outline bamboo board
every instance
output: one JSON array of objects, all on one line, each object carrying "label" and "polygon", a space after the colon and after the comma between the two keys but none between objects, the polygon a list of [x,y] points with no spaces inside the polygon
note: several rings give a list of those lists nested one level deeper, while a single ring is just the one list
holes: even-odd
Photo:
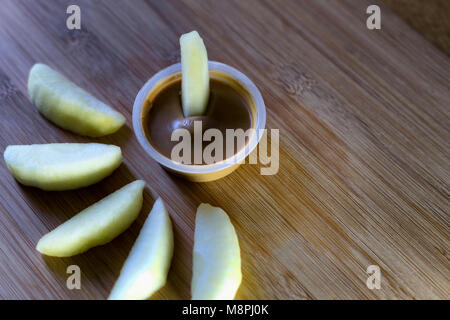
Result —
[{"label": "bamboo board", "polygon": [[[382,30],[367,30],[365,9],[375,1],[70,1],[81,7],[81,30],[67,30],[67,1],[24,1],[2,0],[0,14],[0,150],[11,144],[63,142],[102,142],[121,146],[125,162],[109,177],[95,185],[75,191],[46,192],[18,184],[9,173],[4,162],[0,166],[0,299],[105,299],[156,197],[161,196],[167,205],[173,221],[175,236],[175,253],[167,285],[152,298],[159,299],[189,299],[195,210],[202,201],[224,208],[238,232],[242,255],[243,280],[236,299],[398,299],[450,299],[449,270],[449,160],[450,60],[407,26],[403,21],[380,4],[382,12]],[[261,176],[259,165],[244,165],[227,177],[212,183],[191,183],[167,173],[140,148],[132,130],[131,115],[134,98],[143,83],[160,69],[179,61],[179,35],[197,29],[205,41],[210,59],[234,66],[252,79],[262,92],[267,108],[267,129],[280,129],[280,168],[275,176]],[[42,117],[27,98],[26,83],[29,69],[36,61],[48,64],[127,116],[127,125],[115,134],[97,139],[84,138],[58,128]],[[89,205],[134,179],[144,179],[147,183],[143,209],[137,221],[125,232],[110,243],[74,257],[61,259],[41,256],[34,248],[41,236]],[[81,290],[68,290],[66,268],[74,263],[82,268]],[[366,267],[377,264],[381,269],[381,290],[368,290]]]}]

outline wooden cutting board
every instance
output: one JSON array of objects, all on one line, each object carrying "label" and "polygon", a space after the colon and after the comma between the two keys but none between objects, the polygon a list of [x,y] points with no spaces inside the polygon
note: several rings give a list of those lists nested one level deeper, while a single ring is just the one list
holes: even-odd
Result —
[{"label": "wooden cutting board", "polygon": [[[161,196],[167,205],[174,224],[175,252],[167,284],[153,299],[189,299],[195,210],[200,203],[207,202],[223,208],[229,215],[238,233],[242,257],[243,280],[237,299],[303,299],[450,298],[449,235],[450,127],[450,61],[381,4],[381,30],[368,30],[366,8],[377,1],[84,1],[32,1],[2,0],[0,15],[0,141],[2,153],[6,145],[59,142],[102,142],[121,146],[125,162],[109,177],[95,185],[75,191],[47,192],[18,184],[9,173],[4,162],[0,166],[0,297],[26,299],[102,299],[106,298],[135,239],[157,196]],[[205,41],[210,59],[234,66],[250,77],[261,90],[267,109],[267,128],[280,130],[280,166],[277,175],[261,176],[259,165],[244,165],[227,177],[211,183],[192,183],[168,174],[140,148],[132,130],[131,115],[134,98],[143,83],[159,70],[179,61],[179,35],[196,29]],[[46,63],[123,113],[127,119],[127,125],[115,134],[97,139],[84,138],[61,129],[44,119],[27,98],[26,83],[29,69],[36,62]],[[74,257],[61,259],[43,256],[34,249],[40,237],[81,210],[134,179],[144,179],[147,183],[143,209],[137,221],[125,232],[110,243]],[[74,3],[81,7],[81,30],[68,30],[66,8]],[[68,290],[66,268],[74,263],[81,268],[81,290]],[[366,287],[368,265],[379,265],[381,272],[381,290]]]}]

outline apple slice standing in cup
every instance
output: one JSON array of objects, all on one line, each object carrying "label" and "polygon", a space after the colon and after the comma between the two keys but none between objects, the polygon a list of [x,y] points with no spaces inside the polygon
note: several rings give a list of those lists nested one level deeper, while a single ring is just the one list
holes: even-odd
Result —
[{"label": "apple slice standing in cup", "polygon": [[196,30],[189,33],[183,34],[180,38],[181,63],[182,73],[182,104],[183,112],[185,117],[200,116],[204,114],[206,110],[209,98],[210,89],[209,84],[208,58],[206,49],[203,41]]},{"label": "apple slice standing in cup", "polygon": [[[194,31],[180,36],[181,61],[161,70],[149,79],[138,92],[133,106],[132,119],[134,132],[140,144],[149,156],[159,163],[167,171],[195,182],[203,182],[217,180],[233,172],[256,147],[264,133],[266,118],[265,106],[261,93],[253,82],[239,70],[219,62],[209,61],[205,45],[197,32]],[[226,136],[231,132],[236,138],[231,139]]]}]

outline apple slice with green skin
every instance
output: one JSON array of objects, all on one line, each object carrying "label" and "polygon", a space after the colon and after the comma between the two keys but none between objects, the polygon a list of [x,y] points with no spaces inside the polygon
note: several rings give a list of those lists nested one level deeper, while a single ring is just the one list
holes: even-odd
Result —
[{"label": "apple slice with green skin", "polygon": [[63,257],[67,257],[82,253],[93,247],[105,244],[109,242],[128,228],[137,217],[142,207],[145,182],[141,180],[136,180],[111,194],[96,203],[85,209],[42,237],[37,244],[36,249],[43,254],[50,256]]},{"label": "apple slice with green skin", "polygon": [[193,275],[191,287],[192,300],[212,300],[216,299],[227,300],[233,300],[240,285],[242,277],[240,251],[238,240],[235,230],[227,214],[220,208],[212,206],[208,204],[201,204],[197,210],[194,239],[193,262]]},{"label": "apple slice with green skin", "polygon": [[119,277],[114,286],[108,299],[113,300],[140,300],[147,299],[154,293],[165,285],[173,254],[173,234],[171,220],[162,200],[158,198],[145,222],[135,243],[129,254],[129,255],[123,266]]},{"label": "apple slice with green skin", "polygon": [[183,34],[180,38],[181,57],[182,77],[182,104],[183,112],[185,117],[196,116],[200,116],[205,113],[208,103],[210,90],[209,83],[208,58],[206,49],[202,39],[196,31],[189,32],[191,33]]},{"label": "apple slice with green skin", "polygon": [[119,129],[125,122],[124,116],[109,106],[97,99],[87,92],[70,81],[65,77],[56,71],[44,64],[38,63],[33,66],[30,71],[28,81],[28,90],[31,101],[35,104],[41,114],[51,121],[63,128],[84,136],[98,137],[113,133]]},{"label": "apple slice with green skin", "polygon": [[4,152],[4,159],[8,168],[14,177],[21,183],[28,186],[33,186],[45,190],[69,190],[87,186],[97,182],[109,175],[121,164],[122,158],[121,150],[118,146],[95,143],[56,143],[52,144],[14,145],[7,147]]}]

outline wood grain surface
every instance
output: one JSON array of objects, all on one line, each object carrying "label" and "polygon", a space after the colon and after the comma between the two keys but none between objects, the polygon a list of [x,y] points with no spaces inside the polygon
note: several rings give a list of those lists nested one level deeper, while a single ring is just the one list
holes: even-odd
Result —
[{"label": "wood grain surface", "polygon": [[[237,299],[450,299],[449,231],[450,133],[450,60],[381,4],[382,30],[367,30],[366,7],[379,1],[275,1],[264,0],[228,1],[47,1],[1,0],[0,21],[0,150],[11,144],[63,142],[103,142],[121,146],[125,162],[109,177],[95,185],[75,191],[47,192],[18,184],[0,161],[0,299],[102,299],[106,298],[135,239],[157,196],[161,196],[167,205],[174,225],[175,251],[167,285],[152,297],[158,299],[189,299],[195,210],[200,203],[207,202],[223,208],[229,215],[238,233],[242,256],[243,280]],[[179,35],[197,29],[205,41],[210,59],[234,66],[252,79],[262,92],[267,108],[267,127],[280,129],[280,170],[275,176],[261,176],[258,165],[245,165],[219,181],[199,184],[180,179],[166,172],[141,149],[132,131],[131,116],[133,100],[143,83],[159,70],[179,60]],[[26,83],[29,69],[36,61],[48,64],[124,114],[128,124],[115,134],[97,139],[84,138],[58,128],[42,117],[27,98]],[[143,209],[137,221],[125,232],[110,243],[74,257],[61,259],[43,256],[34,249],[40,237],[81,210],[134,179],[144,179],[147,183]],[[81,30],[66,29],[66,7],[77,3],[81,9]],[[81,290],[68,290],[66,268],[73,263],[81,267]],[[381,269],[381,290],[368,290],[366,267],[377,264]]]},{"label": "wood grain surface", "polygon": [[414,29],[448,55],[450,56],[450,1],[446,0],[382,0],[390,9],[401,17]]}]

